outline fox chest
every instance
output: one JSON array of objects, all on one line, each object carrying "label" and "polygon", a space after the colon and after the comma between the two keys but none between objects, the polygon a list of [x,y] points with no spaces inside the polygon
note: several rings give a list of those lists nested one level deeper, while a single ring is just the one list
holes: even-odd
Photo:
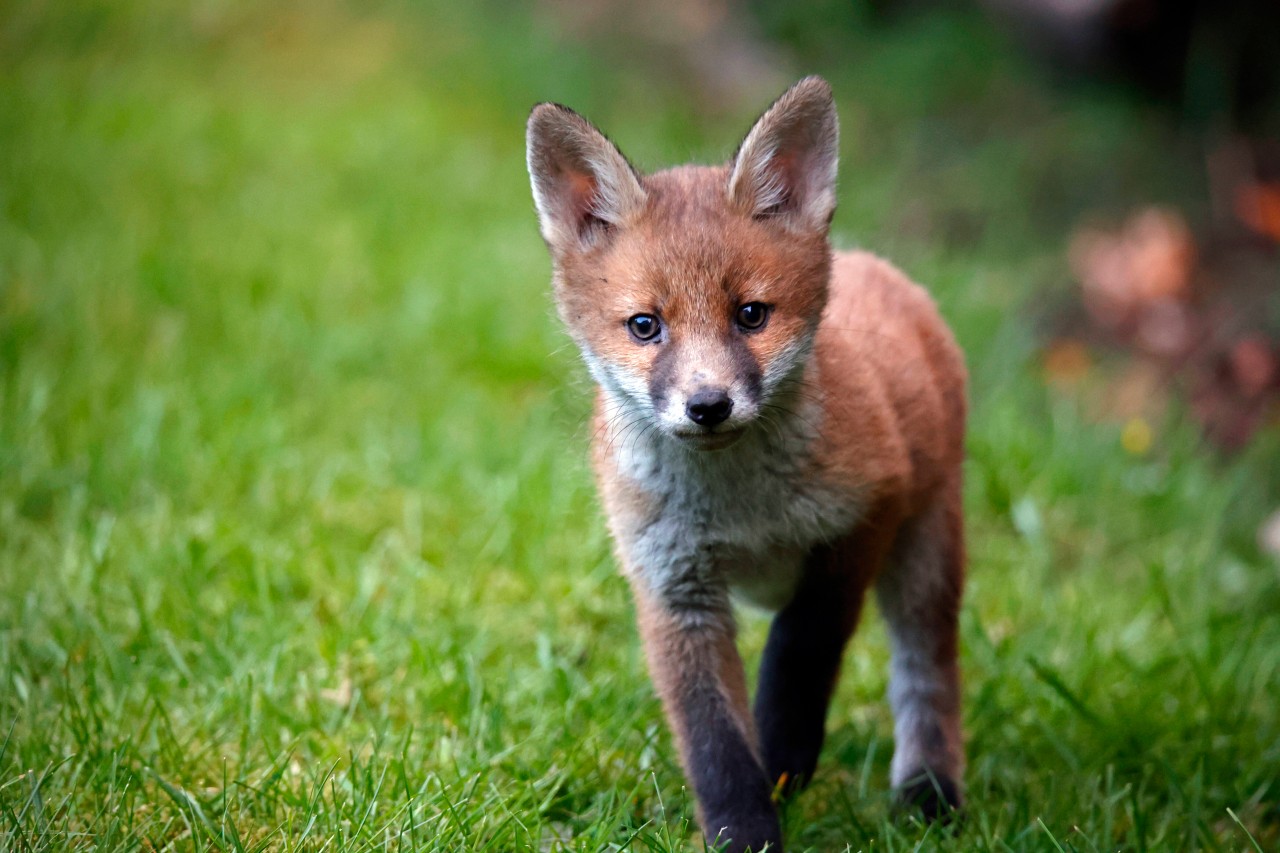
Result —
[{"label": "fox chest", "polygon": [[803,569],[805,556],[816,544],[836,538],[851,527],[859,512],[856,496],[827,484],[803,459],[749,452],[734,456],[733,449],[713,454],[652,454],[632,457],[624,474],[645,495],[646,515],[614,527],[629,571],[640,576],[646,585],[668,598],[695,605],[699,596],[714,598],[728,591],[751,604],[775,611],[790,601]]}]

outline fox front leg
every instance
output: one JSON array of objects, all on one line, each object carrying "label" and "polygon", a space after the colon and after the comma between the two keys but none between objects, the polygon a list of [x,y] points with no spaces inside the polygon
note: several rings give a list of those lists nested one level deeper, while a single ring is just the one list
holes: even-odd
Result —
[{"label": "fox front leg", "polygon": [[790,794],[807,784],[813,775],[825,736],[825,720],[838,675],[845,646],[857,627],[869,581],[878,573],[892,541],[893,520],[877,517],[837,543],[817,546],[805,560],[804,573],[793,598],[774,618],[761,662],[755,712],[765,768],[771,782]]},{"label": "fox front leg", "polygon": [[765,768],[771,782],[790,794],[805,786],[813,775],[825,736],[825,720],[847,642],[856,627],[863,597],[864,584],[855,584],[827,572],[829,552],[811,557],[806,574],[795,597],[774,618],[761,661],[755,711]]},{"label": "fox front leg", "polygon": [[768,850],[778,853],[782,850],[781,830],[770,786],[758,757],[754,727],[749,711],[743,665],[735,644],[736,629],[727,599],[712,606],[683,607],[664,600],[636,587],[639,624],[652,677],[679,748],[682,764],[697,798],[700,825],[708,842],[733,853]]}]

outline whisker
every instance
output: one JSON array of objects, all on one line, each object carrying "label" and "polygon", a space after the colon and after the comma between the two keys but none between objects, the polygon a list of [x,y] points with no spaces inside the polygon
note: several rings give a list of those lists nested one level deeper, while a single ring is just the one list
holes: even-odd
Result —
[{"label": "whisker", "polygon": [[804,423],[816,435],[820,434],[820,428],[808,418],[795,411],[779,405],[770,403],[772,404],[764,404],[762,408],[780,412],[788,417],[796,419]]},{"label": "whisker", "polygon": [[651,421],[647,421],[644,427],[638,435],[633,440],[633,448],[643,439],[647,438],[650,433],[656,431],[657,427],[655,423]]},{"label": "whisker", "polygon": [[[650,423],[648,419],[643,417],[638,417],[630,422],[620,435],[619,440],[619,444],[625,446],[627,439],[637,426],[647,427]],[[642,428],[640,432],[635,436],[639,438],[646,430]],[[631,448],[634,449],[635,445],[634,439],[631,444]]]},{"label": "whisker", "polygon": [[770,410],[762,413],[760,420],[765,427],[772,429],[774,435],[777,441],[780,445],[785,443],[785,437],[783,433],[782,427],[773,416],[771,410],[776,407],[766,404],[761,408]]},{"label": "whisker", "polygon": [[774,400],[785,397],[795,397],[814,406],[820,410],[825,409],[825,394],[814,390],[808,385],[808,379],[789,380],[785,385],[779,386],[774,395]]},{"label": "whisker", "polygon": [[591,437],[593,442],[600,437],[602,432],[606,432],[611,431],[614,425],[620,420],[632,414],[630,410],[623,408],[611,417],[603,421],[597,428]]}]

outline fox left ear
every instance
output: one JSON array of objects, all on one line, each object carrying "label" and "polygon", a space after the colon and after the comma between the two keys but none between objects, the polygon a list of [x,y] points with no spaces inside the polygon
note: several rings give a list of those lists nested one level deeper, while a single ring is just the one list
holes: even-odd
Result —
[{"label": "fox left ear", "polygon": [[533,109],[527,124],[527,163],[543,237],[555,252],[593,247],[613,229],[625,225],[643,206],[646,196],[635,171],[615,145],[579,114],[558,104],[542,103]]},{"label": "fox left ear", "polygon": [[839,130],[830,84],[820,77],[812,76],[802,79],[781,96],[756,122],[732,159],[728,191],[731,201],[744,212],[756,218],[776,219],[788,227],[800,230],[827,230],[834,212]]}]

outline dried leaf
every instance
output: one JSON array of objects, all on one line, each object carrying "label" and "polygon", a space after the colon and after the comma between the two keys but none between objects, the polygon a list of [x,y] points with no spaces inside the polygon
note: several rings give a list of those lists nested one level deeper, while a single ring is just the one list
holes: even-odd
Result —
[{"label": "dried leaf", "polygon": [[1157,301],[1181,301],[1187,298],[1196,256],[1195,245],[1185,221],[1176,211],[1150,206],[1131,216],[1118,231],[1087,229],[1076,234],[1069,247],[1068,260],[1081,285],[1085,304],[1096,323],[1106,328],[1116,328],[1134,320],[1142,309]]},{"label": "dried leaf", "polygon": [[1043,365],[1046,378],[1050,383],[1067,386],[1077,384],[1088,374],[1092,361],[1089,351],[1082,342],[1072,339],[1057,339],[1044,352]]},{"label": "dried leaf", "polygon": [[1231,348],[1230,361],[1231,374],[1240,392],[1247,398],[1256,397],[1263,393],[1277,376],[1277,360],[1266,340],[1259,337],[1250,337],[1239,341]]},{"label": "dried leaf", "polygon": [[1234,202],[1234,210],[1240,221],[1254,231],[1275,241],[1280,243],[1280,183],[1245,183],[1236,187]]},{"label": "dried leaf", "polygon": [[350,677],[344,676],[336,687],[320,689],[319,694],[320,698],[324,700],[340,706],[348,706],[352,700],[353,694],[353,685]]}]

